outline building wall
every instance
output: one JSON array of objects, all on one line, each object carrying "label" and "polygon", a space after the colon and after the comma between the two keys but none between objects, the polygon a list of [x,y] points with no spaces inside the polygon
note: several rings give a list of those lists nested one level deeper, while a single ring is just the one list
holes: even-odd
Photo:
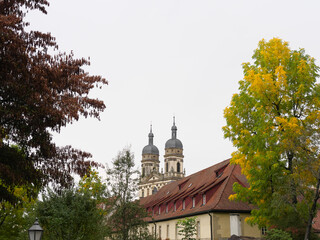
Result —
[{"label": "building wall", "polygon": [[[139,186],[139,197],[144,197],[151,195],[152,195],[152,190],[153,190],[155,186],[157,189],[158,190],[162,187],[170,182],[170,180],[159,180],[161,181],[157,181],[145,183],[144,184],[140,183]],[[144,191],[144,196],[143,196],[142,191]]]},{"label": "building wall", "polygon": [[244,214],[240,214],[241,218],[241,220],[244,224],[243,225],[243,236],[252,236],[257,238],[262,237],[261,232],[261,230],[257,227],[259,226],[252,226],[245,222],[245,219],[251,215],[248,213]]},{"label": "building wall", "polygon": [[[164,162],[165,175],[171,172],[171,169],[173,169],[173,172],[177,173],[177,165],[178,161],[180,165],[179,177],[184,177],[183,174],[183,158],[184,158],[182,149],[165,149],[165,153],[164,158],[165,158]],[[166,166],[166,165],[168,164],[168,170]]]},{"label": "building wall", "polygon": [[159,172],[159,166],[160,160],[159,162],[159,157],[158,155],[150,154],[143,154],[142,157],[142,173],[143,177],[150,175],[153,171],[158,172]]},{"label": "building wall", "polygon": [[[213,213],[213,227],[214,239],[228,239],[230,236],[231,229],[230,228],[230,215],[232,214],[226,213]],[[240,218],[241,234],[243,236],[247,236],[251,237],[260,238],[262,237],[260,229],[256,226],[252,226],[247,223],[246,224],[245,218],[250,216],[250,214],[248,213],[239,213]]]},{"label": "building wall", "polygon": [[[213,240],[227,240],[230,236],[230,213],[211,213],[213,222],[213,227],[212,225],[213,233]],[[182,236],[178,235],[178,230],[176,230],[177,223],[179,219],[170,220],[161,222],[157,222],[155,226],[154,223],[150,223],[148,226],[150,233],[156,228],[156,233],[158,237],[162,239],[178,240],[182,239]],[[198,236],[194,236],[201,240],[211,240],[210,220],[210,216],[207,214],[203,214],[196,216],[196,222],[200,222],[200,232]],[[242,236],[246,236],[250,237],[261,238],[261,231],[255,226],[251,226],[244,221],[246,217],[250,216],[250,214],[242,213],[239,214],[241,221],[241,228]],[[159,236],[159,226],[161,229],[161,236]]]}]

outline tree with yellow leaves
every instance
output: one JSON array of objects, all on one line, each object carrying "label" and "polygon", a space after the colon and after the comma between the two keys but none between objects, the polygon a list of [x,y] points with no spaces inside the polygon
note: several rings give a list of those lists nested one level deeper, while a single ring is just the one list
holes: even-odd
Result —
[{"label": "tree with yellow leaves", "polygon": [[284,230],[291,230],[295,238],[301,239],[298,234],[303,234],[305,240],[310,239],[312,221],[315,216],[317,208],[316,202],[319,198],[320,170],[320,86],[317,82],[319,68],[315,63],[315,59],[306,54],[304,49],[290,50],[288,43],[274,37],[269,41],[261,40],[253,56],[254,64],[243,63],[244,78],[239,83],[239,93],[233,95],[230,106],[226,108],[224,114],[227,124],[223,129],[226,138],[230,139],[238,150],[232,154],[232,163],[239,164],[242,168],[243,174],[247,177],[250,187],[245,188],[238,184],[233,185],[235,193],[229,199],[245,201],[257,206],[247,222],[261,226],[275,226]]},{"label": "tree with yellow leaves", "polygon": [[82,193],[88,193],[96,200],[98,204],[106,204],[109,197],[109,194],[106,183],[104,182],[103,181],[97,170],[93,169],[91,169],[88,174],[85,175],[79,182],[79,187],[78,191]]}]

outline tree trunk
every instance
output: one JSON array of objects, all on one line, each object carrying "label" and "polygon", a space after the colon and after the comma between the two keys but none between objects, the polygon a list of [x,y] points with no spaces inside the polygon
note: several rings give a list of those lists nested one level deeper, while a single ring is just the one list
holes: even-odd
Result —
[{"label": "tree trunk", "polygon": [[[295,205],[296,205],[298,201],[297,200],[296,186],[293,179],[290,180],[291,195],[292,193],[291,199],[292,197],[292,204]],[[293,163],[294,153],[293,155],[292,151],[288,151],[287,153],[288,165],[288,171],[289,169],[291,176],[293,173]]]},{"label": "tree trunk", "polygon": [[317,202],[319,198],[319,194],[320,180],[320,172],[319,170],[317,181],[317,185],[316,187],[315,194],[312,207],[310,210],[309,215],[308,223],[306,229],[304,240],[309,240],[310,238],[311,231],[312,225],[312,221],[314,218],[316,214],[317,206]]}]

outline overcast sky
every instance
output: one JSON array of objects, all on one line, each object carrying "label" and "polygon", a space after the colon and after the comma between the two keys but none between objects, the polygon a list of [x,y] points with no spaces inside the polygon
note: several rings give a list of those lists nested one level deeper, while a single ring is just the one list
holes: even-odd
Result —
[{"label": "overcast sky", "polygon": [[184,145],[184,166],[188,175],[226,159],[230,157],[234,149],[231,142],[223,136],[222,128],[225,124],[222,111],[229,105],[232,95],[237,92],[239,80],[243,78],[241,63],[250,61],[254,50],[262,38],[269,40],[275,36],[289,42],[291,49],[305,48],[308,54],[320,60],[320,1],[268,0],[232,0],[228,1],[200,0],[51,0],[47,15],[31,12],[28,16],[32,29],[51,32],[58,42],[61,51],[74,52],[76,57],[91,57],[91,66],[86,70],[95,75],[101,75],[109,81],[109,85],[100,90],[94,90],[90,96],[100,98],[106,103],[106,109],[101,115],[101,121],[83,118],[53,136],[58,145],[69,145],[93,153],[93,160],[111,165],[112,160],[120,150],[129,145],[135,154],[136,165],[140,166],[142,148],[148,143],[148,135],[151,121],[153,126],[154,142],[160,152],[160,159],[162,168],[165,142],[171,137],[172,116],[176,115],[177,135]]}]

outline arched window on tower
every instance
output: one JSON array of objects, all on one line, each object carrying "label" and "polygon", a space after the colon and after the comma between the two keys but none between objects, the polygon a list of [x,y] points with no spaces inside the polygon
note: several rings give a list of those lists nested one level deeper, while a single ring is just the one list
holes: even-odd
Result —
[{"label": "arched window on tower", "polygon": [[145,168],[142,168],[142,177],[146,176],[145,175]]},{"label": "arched window on tower", "polygon": [[180,173],[180,163],[178,161],[177,166],[177,172]]},{"label": "arched window on tower", "polygon": [[168,161],[166,164],[166,172],[168,172]]},{"label": "arched window on tower", "polygon": [[158,191],[156,187],[154,187],[152,191],[152,194],[156,194],[157,192]]}]

